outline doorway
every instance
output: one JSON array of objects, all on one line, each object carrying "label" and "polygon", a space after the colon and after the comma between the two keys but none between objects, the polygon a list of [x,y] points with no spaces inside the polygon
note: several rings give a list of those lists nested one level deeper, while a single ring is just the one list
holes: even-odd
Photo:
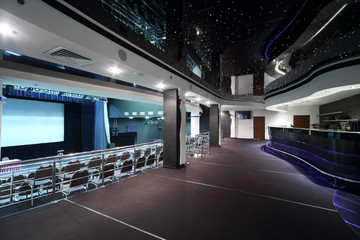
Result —
[{"label": "doorway", "polygon": [[310,115],[294,115],[293,118],[293,122],[294,128],[310,128]]},{"label": "doorway", "polygon": [[263,140],[265,139],[265,117],[263,116],[257,116],[253,118],[254,120],[254,139]]}]

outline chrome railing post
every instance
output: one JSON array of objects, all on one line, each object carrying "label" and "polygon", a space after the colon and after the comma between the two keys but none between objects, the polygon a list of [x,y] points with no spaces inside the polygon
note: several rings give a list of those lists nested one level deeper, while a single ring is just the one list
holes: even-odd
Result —
[{"label": "chrome railing post", "polygon": [[54,198],[56,198],[55,194],[56,184],[56,159],[54,159],[53,162],[52,177],[52,202],[55,203],[56,199]]},{"label": "chrome railing post", "polygon": [[10,188],[10,197],[9,195],[10,199],[10,202],[12,202],[13,198],[13,189],[14,175],[14,167],[12,167],[10,181],[10,185],[11,183]]},{"label": "chrome railing post", "polygon": [[101,171],[102,179],[102,186],[104,187],[105,186],[104,179],[104,170],[105,160],[104,153],[102,153],[102,173]]},{"label": "chrome railing post", "polygon": [[133,152],[133,174],[135,177],[136,173],[136,160],[135,155],[136,149],[136,145],[134,145]]}]

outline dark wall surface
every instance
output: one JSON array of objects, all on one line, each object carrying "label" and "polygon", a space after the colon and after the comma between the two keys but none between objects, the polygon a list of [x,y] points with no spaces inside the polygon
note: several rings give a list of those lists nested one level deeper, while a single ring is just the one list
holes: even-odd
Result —
[{"label": "dark wall surface", "polygon": [[223,132],[223,137],[226,138],[230,138],[231,132],[230,134],[231,121],[230,112],[228,111],[225,111],[221,112],[221,128]]}]

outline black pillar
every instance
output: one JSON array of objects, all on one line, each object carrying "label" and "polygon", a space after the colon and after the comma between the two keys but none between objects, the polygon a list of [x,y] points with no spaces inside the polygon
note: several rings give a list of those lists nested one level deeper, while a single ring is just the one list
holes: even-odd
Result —
[{"label": "black pillar", "polygon": [[179,93],[177,89],[170,89],[164,91],[163,100],[164,121],[163,128],[163,143],[164,151],[163,149],[164,155],[163,166],[167,168],[177,168],[181,167],[180,162],[180,154],[181,150],[180,145],[180,139],[181,117],[180,104]]},{"label": "black pillar", "polygon": [[219,146],[219,122],[220,124],[219,115],[219,105],[215,104],[210,106],[210,125],[210,146]]}]

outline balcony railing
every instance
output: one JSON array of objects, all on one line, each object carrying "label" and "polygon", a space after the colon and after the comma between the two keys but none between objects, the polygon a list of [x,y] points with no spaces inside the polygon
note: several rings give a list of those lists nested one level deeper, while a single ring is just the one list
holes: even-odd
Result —
[{"label": "balcony railing", "polygon": [[111,149],[48,157],[22,161],[18,160],[13,160],[0,162],[0,216],[2,216],[34,206],[50,203],[67,197],[72,194],[88,191],[125,178],[134,176],[139,173],[158,166],[162,165],[163,157],[162,159],[163,146],[162,141],[158,141],[149,143],[115,148]]},{"label": "balcony railing", "polygon": [[210,139],[209,132],[205,132],[197,135],[195,137],[189,136],[186,137],[186,152],[187,156],[192,157],[199,157],[210,154]]}]

